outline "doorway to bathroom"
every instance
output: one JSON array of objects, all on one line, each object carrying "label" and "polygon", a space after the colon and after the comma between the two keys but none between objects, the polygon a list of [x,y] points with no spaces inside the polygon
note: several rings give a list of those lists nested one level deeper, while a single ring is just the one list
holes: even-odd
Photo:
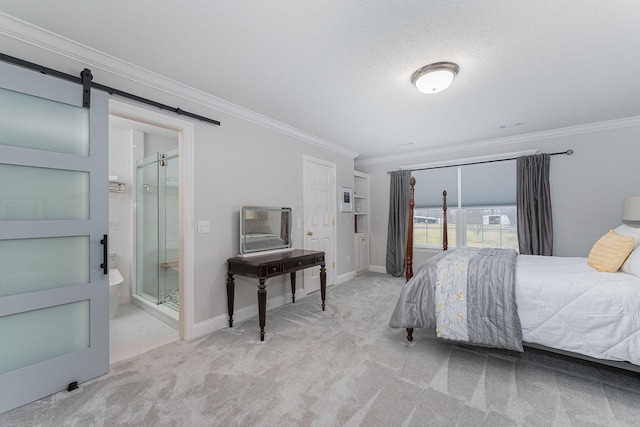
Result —
[{"label": "doorway to bathroom", "polygon": [[135,121],[111,116],[109,122],[110,139],[109,150],[109,221],[110,337],[110,359],[111,363],[131,357],[178,339],[179,309],[179,136],[178,132]]},{"label": "doorway to bathroom", "polygon": [[[120,299],[120,314],[112,320],[112,343],[136,328],[129,325],[143,323],[151,329],[158,329],[164,336],[157,338],[157,344],[138,351],[138,354],[171,341],[170,335],[188,341],[193,337],[193,247],[194,231],[184,225],[193,223],[193,123],[118,101],[110,100],[110,180],[118,180],[109,185],[116,190],[110,194],[110,250],[117,252],[117,265],[124,278]],[[152,321],[139,312],[153,316]],[[161,325],[153,326],[153,321],[161,321]],[[132,347],[141,347],[143,343],[137,342]],[[137,316],[130,321],[122,318],[126,317]],[[145,336],[145,331],[135,336]],[[165,326],[173,332],[169,335]]]}]

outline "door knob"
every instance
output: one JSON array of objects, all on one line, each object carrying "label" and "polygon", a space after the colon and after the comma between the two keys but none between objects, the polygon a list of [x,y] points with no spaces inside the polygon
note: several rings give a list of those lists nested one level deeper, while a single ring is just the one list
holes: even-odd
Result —
[{"label": "door knob", "polygon": [[311,231],[307,231],[307,235],[310,236],[314,235],[313,234],[313,232]]}]

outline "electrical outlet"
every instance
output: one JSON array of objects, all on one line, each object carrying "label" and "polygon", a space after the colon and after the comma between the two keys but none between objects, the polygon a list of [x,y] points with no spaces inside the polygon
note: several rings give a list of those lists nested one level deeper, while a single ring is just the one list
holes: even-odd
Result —
[{"label": "electrical outlet", "polygon": [[350,256],[347,256],[346,258],[346,262],[349,263],[350,263]]},{"label": "electrical outlet", "polygon": [[210,231],[210,222],[208,221],[198,221],[197,224],[197,232],[200,233],[209,233]]},{"label": "electrical outlet", "polygon": [[119,228],[119,221],[117,220],[111,220],[113,221],[109,221],[109,229],[112,230],[118,230]]}]

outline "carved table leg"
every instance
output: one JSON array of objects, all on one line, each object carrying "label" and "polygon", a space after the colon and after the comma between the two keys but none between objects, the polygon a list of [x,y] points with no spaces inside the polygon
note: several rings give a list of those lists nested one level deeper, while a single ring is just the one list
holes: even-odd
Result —
[{"label": "carved table leg", "polygon": [[407,340],[409,341],[413,341],[413,338],[412,334],[413,332],[413,328],[406,328],[407,334]]},{"label": "carved table leg", "polygon": [[258,297],[259,318],[260,330],[260,340],[264,342],[264,337],[265,333],[264,331],[266,320],[266,302],[267,292],[265,284],[266,278],[259,278]]},{"label": "carved table leg", "polygon": [[322,310],[325,311],[326,288],[326,271],[325,264],[321,264],[320,269],[320,276],[321,294],[322,306]]},{"label": "carved table leg", "polygon": [[290,273],[291,283],[292,299],[292,303],[295,303],[296,282],[296,272],[292,272]]},{"label": "carved table leg", "polygon": [[228,305],[229,323],[229,327],[233,327],[234,300],[234,287],[235,289],[234,282],[233,273],[229,272],[227,274],[227,293]]}]

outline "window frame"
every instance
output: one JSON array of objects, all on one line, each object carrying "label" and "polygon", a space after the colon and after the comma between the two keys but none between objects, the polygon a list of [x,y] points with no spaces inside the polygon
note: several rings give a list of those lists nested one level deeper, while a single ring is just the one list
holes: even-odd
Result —
[{"label": "window frame", "polygon": [[[442,237],[443,213],[442,209],[421,207],[414,208],[414,213],[413,244],[414,248],[429,249],[442,249]],[[415,235],[416,229],[415,224],[418,224],[415,220],[416,217],[415,212],[420,209],[423,210],[439,210],[439,216],[435,217],[440,221],[436,223],[439,227],[440,233],[439,240],[440,238],[440,245],[433,245],[425,244],[427,245],[416,244],[416,240]],[[456,215],[456,227],[452,231],[450,225],[454,223],[449,220],[448,218],[447,222],[449,236],[454,233],[457,237],[458,233],[458,229],[457,222],[458,221],[457,208],[450,208],[447,212],[448,215],[452,215]],[[457,243],[450,244],[449,247],[458,247]],[[426,240],[428,243],[428,230],[426,236]],[[427,231],[430,223],[426,222],[427,226]],[[431,216],[427,216],[428,219]],[[457,212],[454,214],[453,211]]]},{"label": "window frame", "polygon": [[[448,241],[449,248],[459,247],[463,247],[467,246],[467,227],[468,223],[467,218],[469,210],[485,210],[489,209],[496,210],[514,208],[517,219],[517,205],[498,205],[496,206],[484,206],[462,207],[448,207],[447,214],[455,215],[455,242]],[[436,210],[439,208],[414,207],[414,235],[413,244],[414,248],[423,249],[442,249],[442,244],[438,245],[424,245],[416,243],[415,234],[415,220],[416,216],[415,212],[418,210]],[[517,239],[517,227],[516,230],[516,247],[505,247],[518,250]],[[449,235],[452,234],[449,226],[451,222],[447,221]],[[443,211],[440,207],[440,216],[436,218],[442,218]],[[500,234],[500,240],[502,243],[502,228]],[[438,225],[442,226],[442,221]],[[451,213],[455,210],[455,214]],[[427,235],[427,243],[428,241],[428,233]]]}]

